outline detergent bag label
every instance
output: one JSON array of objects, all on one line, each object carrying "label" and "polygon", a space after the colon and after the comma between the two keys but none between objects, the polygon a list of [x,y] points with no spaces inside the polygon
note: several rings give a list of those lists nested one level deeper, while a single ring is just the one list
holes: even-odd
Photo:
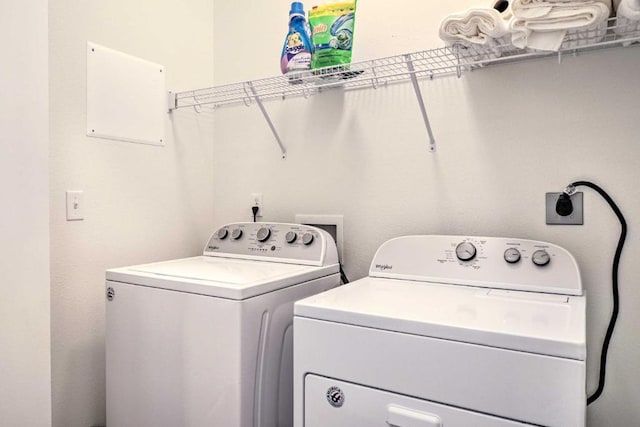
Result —
[{"label": "detergent bag label", "polygon": [[355,17],[356,1],[348,1],[314,7],[309,13],[309,23],[312,34],[311,38],[314,51],[311,58],[311,68],[317,68],[331,66],[337,66],[350,63],[352,51]]}]

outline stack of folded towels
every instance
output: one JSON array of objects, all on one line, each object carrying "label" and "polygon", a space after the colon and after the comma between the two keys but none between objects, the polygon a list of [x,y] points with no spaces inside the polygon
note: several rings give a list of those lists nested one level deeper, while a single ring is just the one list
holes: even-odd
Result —
[{"label": "stack of folded towels", "polygon": [[476,8],[463,12],[449,15],[442,21],[439,32],[440,38],[450,47],[456,46],[461,56],[468,59],[480,61],[499,57],[504,46],[511,46],[511,36],[508,23],[498,11],[492,8]]},{"label": "stack of folded towels", "polygon": [[[439,31],[440,38],[449,46],[457,46],[475,60],[483,60],[500,57],[501,53],[510,48],[558,51],[560,47],[569,48],[593,43],[602,40],[607,32],[608,19],[612,10],[611,0],[515,0],[509,1],[504,0],[495,2],[495,8],[499,8],[501,12],[492,8],[476,8],[447,16],[442,22]],[[614,0],[639,6],[633,11],[640,20],[640,0]]]},{"label": "stack of folded towels", "polygon": [[[617,22],[614,28],[615,33],[624,38],[636,38],[640,37],[640,0],[619,0],[613,2],[616,3],[616,8]],[[623,45],[628,45],[632,43],[632,41],[627,42],[623,42]]]},{"label": "stack of folded towels", "polygon": [[510,23],[510,27],[513,33],[513,45],[519,48],[531,48],[539,50],[558,51],[564,40],[566,48],[592,43],[600,40],[606,35],[608,18],[611,13],[611,0],[514,0],[512,4],[513,18]]}]

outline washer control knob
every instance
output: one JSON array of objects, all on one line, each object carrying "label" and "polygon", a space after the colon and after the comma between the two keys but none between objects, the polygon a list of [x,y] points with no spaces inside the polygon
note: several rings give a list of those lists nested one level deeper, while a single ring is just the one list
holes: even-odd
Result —
[{"label": "washer control knob", "polygon": [[271,235],[271,230],[267,227],[263,227],[258,230],[257,234],[257,238],[259,242],[264,242],[268,240]]},{"label": "washer control knob", "polygon": [[507,263],[513,264],[519,262],[521,258],[521,254],[519,250],[516,248],[510,247],[505,250],[504,254],[504,258]]},{"label": "washer control knob", "polygon": [[227,238],[228,234],[228,230],[226,228],[222,228],[217,231],[217,237],[221,240],[223,240]]},{"label": "washer control knob", "polygon": [[290,231],[286,233],[285,238],[286,242],[290,244],[294,243],[296,241],[298,236],[296,232]]},{"label": "washer control knob", "polygon": [[239,240],[243,235],[243,231],[240,229],[235,229],[232,231],[231,238],[234,240]]},{"label": "washer control knob", "polygon": [[532,255],[532,261],[536,266],[540,266],[540,267],[548,265],[550,261],[550,257],[547,251],[543,250],[536,250]]},{"label": "washer control knob", "polygon": [[314,240],[314,236],[312,233],[308,232],[302,236],[302,243],[307,246],[312,244]]},{"label": "washer control knob", "polygon": [[470,242],[462,242],[456,246],[455,252],[457,257],[462,261],[469,261],[473,259],[476,255],[476,247]]}]

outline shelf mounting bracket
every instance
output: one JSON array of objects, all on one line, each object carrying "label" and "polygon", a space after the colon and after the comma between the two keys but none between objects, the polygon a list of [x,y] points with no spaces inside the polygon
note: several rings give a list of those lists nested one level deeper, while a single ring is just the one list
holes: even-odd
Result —
[{"label": "shelf mounting bracket", "polygon": [[410,54],[406,54],[405,57],[411,80],[417,99],[424,121],[428,133],[429,139],[429,152],[436,152],[436,146],[435,141],[429,120],[424,103],[420,88],[417,79],[412,59]]},{"label": "shelf mounting bracket", "polygon": [[247,81],[245,84],[245,92],[247,87],[248,88],[256,102],[262,113],[273,134],[280,149],[282,154],[282,158],[285,159],[286,157],[286,150],[276,129],[270,117],[254,87],[251,81]]},{"label": "shelf mounting bracket", "polygon": [[173,110],[177,109],[177,97],[176,93],[169,91],[167,95],[167,109],[170,114]]}]

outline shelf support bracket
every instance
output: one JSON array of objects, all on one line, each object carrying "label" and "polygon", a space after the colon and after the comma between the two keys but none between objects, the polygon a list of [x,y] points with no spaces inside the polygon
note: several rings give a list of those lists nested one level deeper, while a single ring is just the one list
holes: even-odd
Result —
[{"label": "shelf support bracket", "polygon": [[177,94],[170,91],[168,92],[167,101],[168,111],[170,114],[173,110],[177,109]]},{"label": "shelf support bracket", "polygon": [[280,149],[282,154],[282,158],[285,159],[286,157],[286,150],[276,129],[271,119],[253,85],[250,81],[245,82],[245,86],[249,89],[262,113],[273,134]]},{"label": "shelf support bracket", "polygon": [[429,120],[424,103],[420,88],[417,79],[415,72],[414,66],[410,54],[406,54],[405,57],[411,80],[424,121],[429,137],[429,152],[436,152],[436,146],[435,141]]}]

